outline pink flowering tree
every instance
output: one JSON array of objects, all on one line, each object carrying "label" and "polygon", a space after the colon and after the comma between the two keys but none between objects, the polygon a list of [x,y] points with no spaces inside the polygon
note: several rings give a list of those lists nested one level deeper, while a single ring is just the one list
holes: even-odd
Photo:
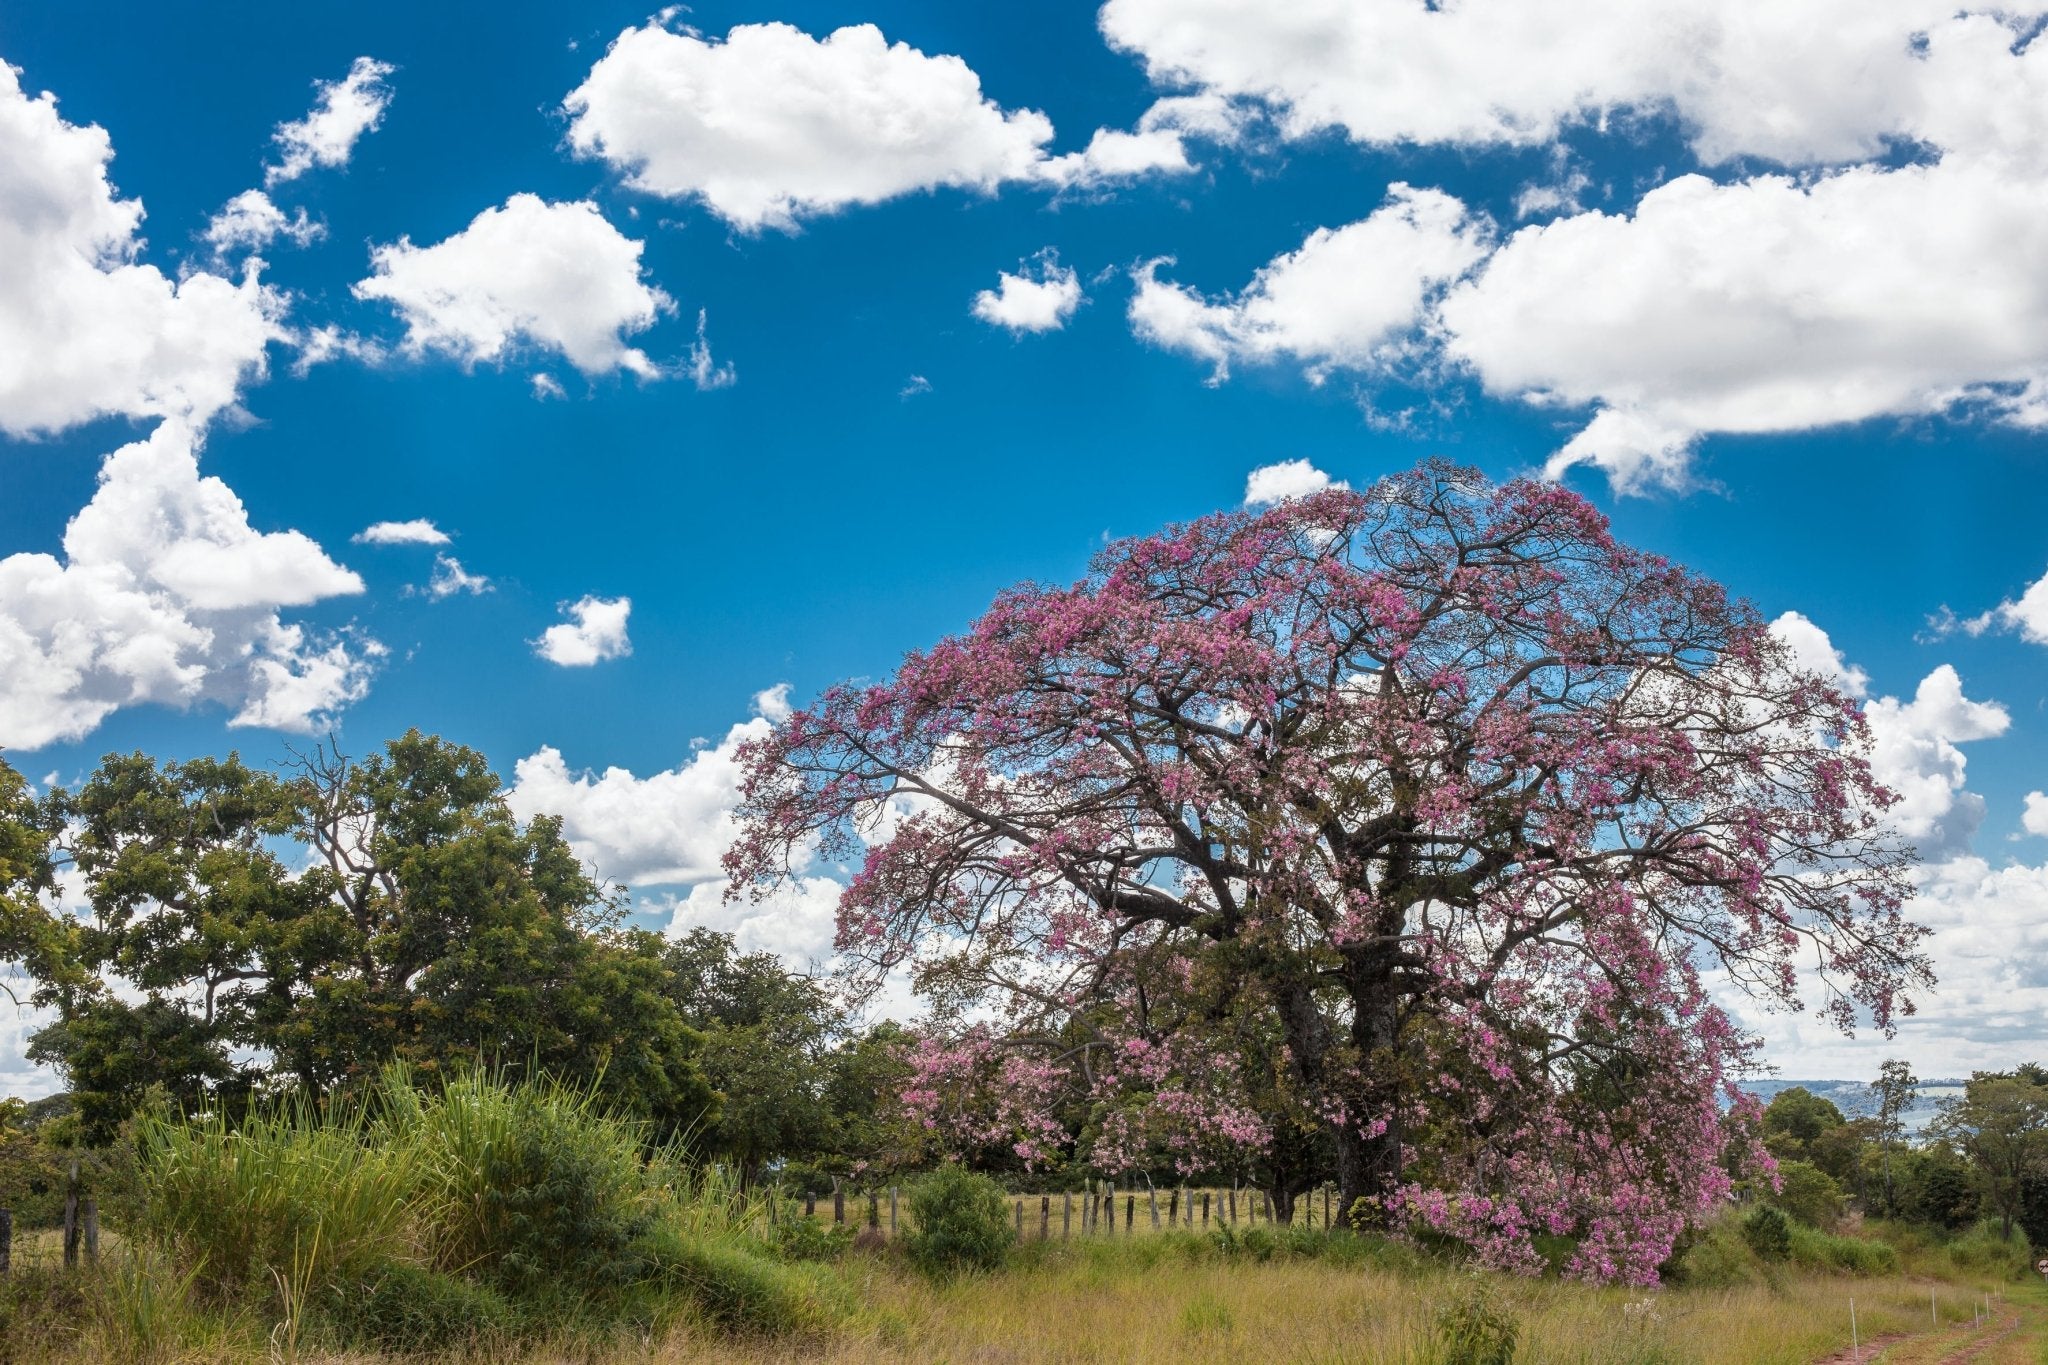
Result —
[{"label": "pink flowering tree", "polygon": [[[835,688],[746,749],[742,833],[727,860],[736,887],[765,891],[821,854],[860,865],[839,906],[838,947],[860,981],[908,966],[940,1022],[924,1060],[926,1119],[1048,1152],[1059,1112],[1095,1167],[1214,1160],[1219,1147],[1254,1155],[1280,1211],[1321,1179],[1334,1179],[1353,1218],[1455,1236],[1499,1266],[1532,1266],[1539,1234],[1574,1238],[1573,1271],[1592,1278],[1648,1281],[1682,1229],[1725,1193],[1735,1161],[1725,1111],[1753,1046],[1706,994],[1708,978],[1796,1009],[1795,970],[1815,967],[1834,1021],[1888,1028],[1929,978],[1918,928],[1900,914],[1911,853],[1889,836],[1860,711],[1714,583],[1615,541],[1602,515],[1568,490],[1430,464],[1361,492],[1332,490],[1263,511],[1222,514],[1108,547],[1080,584],[1006,591],[968,632],[911,655],[888,681]],[[1018,1070],[948,1090],[946,1065]],[[971,1117],[945,1108],[972,1093],[989,1097]]]}]

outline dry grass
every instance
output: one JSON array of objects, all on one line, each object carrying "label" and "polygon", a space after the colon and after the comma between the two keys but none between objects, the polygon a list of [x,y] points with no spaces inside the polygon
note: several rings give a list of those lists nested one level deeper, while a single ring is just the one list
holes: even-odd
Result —
[{"label": "dry grass", "polygon": [[[1051,1256],[1041,1265],[934,1289],[881,1260],[857,1260],[849,1267],[865,1310],[844,1334],[827,1341],[746,1345],[690,1333],[605,1357],[606,1365],[685,1365],[690,1362],[985,1362],[1172,1362],[1255,1360],[1429,1365],[1437,1307],[1472,1291],[1472,1278],[1438,1270],[1419,1275],[1305,1262],[1162,1264],[1084,1253]],[[1523,1336],[1515,1359],[1528,1365],[1804,1365],[1850,1344],[1849,1302],[1853,1295],[1861,1338],[1928,1328],[1928,1284],[1907,1280],[1804,1277],[1773,1289],[1629,1291],[1548,1282],[1482,1281],[1520,1321]],[[1968,1286],[1934,1286],[1938,1308],[1949,1322],[1967,1322],[1976,1291]],[[2039,1303],[2027,1301],[2028,1323],[2048,1323]]]}]

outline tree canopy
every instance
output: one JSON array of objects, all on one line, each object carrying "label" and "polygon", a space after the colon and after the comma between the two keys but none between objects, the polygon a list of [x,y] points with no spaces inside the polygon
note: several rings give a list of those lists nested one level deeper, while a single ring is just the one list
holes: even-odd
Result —
[{"label": "tree canopy", "polygon": [[398,1058],[431,1070],[469,1061],[603,1079],[609,1097],[672,1131],[688,1131],[711,1119],[717,1100],[698,1063],[701,1040],[676,1007],[659,937],[619,927],[615,894],[586,874],[550,818],[520,825],[504,802],[499,780],[477,752],[412,731],[359,763],[321,752],[280,773],[252,768],[235,757],[160,763],[141,754],[109,756],[76,791],[55,791],[14,826],[50,840],[43,864],[69,863],[89,905],[81,918],[23,911],[40,935],[66,937],[57,961],[30,965],[59,1019],[34,1038],[31,1055],[63,1069],[87,1130],[105,1134],[157,1086],[187,1107],[258,1089],[292,1084],[316,1095]]},{"label": "tree canopy", "polygon": [[1109,546],[1078,585],[1011,589],[967,632],[910,656],[890,679],[835,688],[744,749],[742,833],[726,861],[740,894],[772,887],[822,853],[860,866],[839,907],[838,946],[866,984],[907,965],[937,1012],[905,1102],[963,1145],[1005,1143],[1024,1161],[1074,1157],[1113,1171],[1167,1159],[1198,1166],[1230,1147],[1259,1150],[1280,1212],[1327,1170],[1355,1215],[1459,1235],[1497,1264],[1531,1266],[1539,1232],[1574,1234],[1578,1274],[1644,1280],[1728,1183],[1722,1106],[1752,1047],[1702,986],[1708,968],[1777,1005],[1796,1007],[1796,965],[1818,965],[1832,1019],[1888,1027],[1930,975],[1902,905],[1911,852],[1889,837],[1860,710],[1714,583],[1616,541],[1595,509],[1564,488],[1429,465],[1361,492],[1330,490],[1267,510],[1226,513]]}]

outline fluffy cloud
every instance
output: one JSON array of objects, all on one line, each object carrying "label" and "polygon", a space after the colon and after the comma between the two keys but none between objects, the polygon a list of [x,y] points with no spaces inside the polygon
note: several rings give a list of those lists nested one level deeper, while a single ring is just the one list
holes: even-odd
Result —
[{"label": "fluffy cloud", "polygon": [[550,662],[563,666],[586,666],[632,653],[627,628],[631,604],[630,598],[602,599],[592,595],[563,607],[570,620],[550,627],[534,643],[536,653]]},{"label": "fluffy cloud", "polygon": [[[1864,704],[1873,744],[1873,774],[1901,797],[1890,813],[1895,827],[1929,861],[1965,852],[1984,815],[1983,798],[1965,790],[1967,757],[1957,745],[2004,735],[2011,719],[2003,705],[1966,698],[1959,675],[1952,666],[1944,663],[1925,675],[1910,702],[1884,695]],[[1789,647],[1799,665],[1830,679],[1852,696],[1864,697],[1868,690],[1868,674],[1845,659],[1822,628],[1798,612],[1787,612],[1771,623],[1772,633]]]},{"label": "fluffy cloud", "polygon": [[507,800],[522,819],[544,814],[558,816],[574,851],[598,875],[636,887],[684,887],[680,893],[639,897],[640,908],[670,915],[672,933],[702,924],[733,934],[746,951],[774,951],[799,964],[829,955],[840,883],[824,876],[803,876],[795,885],[763,900],[724,901],[727,885],[720,862],[737,831],[731,812],[739,800],[738,745],[764,735],[790,712],[787,685],[777,685],[753,698],[753,717],[732,727],[716,745],[705,747],[679,766],[643,778],[616,766],[599,773],[571,770],[558,750],[547,746],[517,764]]},{"label": "fluffy cloud", "polygon": [[1996,702],[1974,702],[1964,696],[1961,681],[1953,666],[1943,664],[1926,675],[1910,703],[1886,696],[1869,703],[1866,711],[1873,738],[1873,771],[1902,798],[1890,814],[1899,831],[1916,843],[1923,857],[1933,859],[1965,849],[1984,815],[1984,799],[1965,790],[1966,758],[1957,744],[2001,736],[2011,724],[2008,712]]},{"label": "fluffy cloud", "polygon": [[[1578,212],[1583,175],[1525,194],[1521,209],[1566,215],[1517,231],[1419,327],[1393,323],[1398,340],[1435,343],[1498,395],[1583,414],[1547,470],[1595,465],[1624,493],[1687,485],[1696,445],[1705,434],[1786,432],[1965,407],[2023,427],[2048,427],[2048,43],[2040,35],[2041,4],[1977,14],[1925,0],[1783,6],[1758,0],[1469,0],[1425,7],[1406,0],[1311,0],[1275,13],[1215,0],[1109,0],[1100,18],[1109,41],[1141,57],[1156,82],[1204,98],[1260,108],[1287,138],[1335,129],[1362,143],[1550,146],[1672,117],[1712,175],[1687,174],[1653,188],[1626,212]],[[1159,338],[1221,366],[1251,353],[1234,323],[1186,295],[1144,290]],[[1335,323],[1308,363],[1366,369],[1389,335],[1382,315]],[[1792,167],[1796,174],[1747,175],[1741,161]]]},{"label": "fluffy cloud", "polygon": [[352,537],[354,543],[384,545],[412,544],[427,545],[444,545],[450,543],[450,537],[429,520],[423,518],[404,521],[387,521],[374,523]]},{"label": "fluffy cloud", "polygon": [[643,281],[640,262],[644,244],[621,235],[590,202],[550,203],[523,192],[479,214],[466,229],[437,244],[419,248],[406,239],[372,250],[373,275],[353,286],[356,297],[390,302],[407,325],[404,348],[415,355],[438,351],[466,365],[500,361],[519,343],[556,352],[590,376],[624,368],[651,379],[660,369],[623,337],[649,328],[673,304],[662,291]]},{"label": "fluffy cloud", "polygon": [[1598,409],[1593,422],[1551,461],[1552,473],[1577,462],[1598,465],[1626,489],[1682,481],[1686,455],[1700,434],[1792,431],[1883,416],[1934,412],[1970,396],[2031,424],[2048,412],[2039,395],[2048,378],[2048,175],[2017,176],[2002,161],[1950,157],[1934,165],[1853,168],[1806,181],[1771,175],[1731,185],[1687,175],[1650,191],[1629,215],[1586,213],[1524,228],[1507,241],[1473,280],[1451,291],[1440,310],[1451,356],[1470,365],[1491,392]]},{"label": "fluffy cloud", "polygon": [[1849,696],[1859,698],[1867,696],[1869,679],[1865,670],[1848,662],[1823,629],[1799,612],[1787,611],[1770,623],[1771,633],[1791,650],[1798,667],[1827,678]]},{"label": "fluffy cloud", "polygon": [[17,436],[52,432],[101,416],[178,416],[201,420],[233,403],[242,381],[265,372],[267,343],[281,338],[282,299],[248,270],[239,282],[200,270],[175,281],[138,260],[143,204],[117,197],[107,174],[113,146],[102,128],[65,123],[49,93],[32,98],[21,88],[19,71],[0,62],[0,262],[0,430]]},{"label": "fluffy cloud", "polygon": [[273,136],[282,153],[278,163],[266,168],[266,186],[273,186],[296,178],[314,167],[345,166],[358,139],[378,126],[393,96],[385,80],[396,68],[366,56],[356,58],[346,76],[340,81],[315,83],[318,94],[314,107],[303,119],[279,125]]},{"label": "fluffy cloud", "polygon": [[322,224],[311,221],[303,207],[289,218],[262,190],[250,189],[230,199],[210,221],[204,235],[218,257],[237,251],[260,251],[280,237],[303,247],[325,234]]},{"label": "fluffy cloud", "polygon": [[1059,330],[1082,303],[1083,293],[1077,273],[1072,268],[1058,266],[1056,254],[1049,248],[1021,267],[1019,273],[999,272],[998,288],[977,293],[971,311],[975,317],[1018,333]]},{"label": "fluffy cloud", "polygon": [[1247,507],[1265,506],[1310,495],[1331,487],[1345,488],[1349,485],[1343,481],[1333,482],[1328,475],[1304,459],[1294,459],[1256,468],[1248,475],[1244,501]]},{"label": "fluffy cloud", "polygon": [[1904,914],[1933,931],[1926,944],[1939,984],[1918,998],[1918,1013],[1901,1021],[1898,1037],[1889,1040],[1874,1032],[1846,1040],[1814,1015],[1770,1015],[1733,992],[1722,994],[1741,1020],[1766,1038],[1766,1054],[1794,1075],[1869,1077],[1884,1057],[1906,1057],[1923,1077],[1963,1075],[1974,1069],[2000,1069],[2039,1058],[2040,1020],[2048,1009],[2048,867],[2017,864],[1997,868],[1976,855],[1963,855],[1926,866]]},{"label": "fluffy cloud", "polygon": [[95,496],[66,528],[62,557],[22,553],[0,559],[0,746],[27,749],[82,736],[119,707],[150,703],[185,706],[208,700],[236,708],[229,723],[308,731],[364,694],[382,646],[344,636],[323,638],[281,619],[279,610],[363,591],[361,580],[297,531],[259,532],[250,526],[245,508],[224,483],[198,474],[195,438],[183,423],[166,421],[146,439],[124,446],[107,458]]},{"label": "fluffy cloud", "polygon": [[1302,0],[1283,6],[1248,6],[1233,0],[1107,0],[1098,20],[1108,42],[1141,58],[1154,82],[1211,96],[1253,101],[1269,109],[1284,136],[1305,137],[1333,128],[1365,144],[1542,145],[1576,124],[1603,122],[1617,114],[1674,115],[1708,164],[1746,155],[1792,164],[1836,163],[1875,156],[1893,139],[1917,133],[1923,109],[1952,84],[1923,35],[1940,36],[1954,26],[1955,5],[1938,0],[1822,0],[1790,7],[1767,0],[1464,0],[1427,6],[1411,0]]},{"label": "fluffy cloud", "polygon": [[1226,378],[1233,362],[1295,361],[1318,383],[1336,368],[1372,369],[1410,348],[1413,333],[1434,294],[1475,266],[1485,255],[1491,228],[1451,195],[1397,183],[1390,187],[1387,202],[1367,218],[1338,229],[1317,229],[1298,249],[1270,261],[1236,296],[1214,301],[1158,278],[1162,260],[1141,267],[1129,314],[1138,336],[1212,364],[1212,383]]},{"label": "fluffy cloud", "polygon": [[1190,170],[1182,140],[1213,125],[1200,106],[1171,107],[1131,133],[1101,130],[1082,153],[1048,157],[1053,125],[1037,110],[1006,110],[984,96],[978,76],[961,58],[890,43],[874,25],[846,26],[819,40],[785,23],[738,25],[722,41],[652,23],[624,31],[565,101],[571,147],[580,155],[603,159],[636,190],[673,199],[699,198],[717,215],[746,232],[769,227],[793,230],[801,219],[943,186],[991,192],[1009,181],[1085,186],[1155,171]]},{"label": "fluffy cloud", "polygon": [[2022,823],[2023,828],[2027,833],[2048,838],[2048,793],[2033,791],[2026,794]]}]

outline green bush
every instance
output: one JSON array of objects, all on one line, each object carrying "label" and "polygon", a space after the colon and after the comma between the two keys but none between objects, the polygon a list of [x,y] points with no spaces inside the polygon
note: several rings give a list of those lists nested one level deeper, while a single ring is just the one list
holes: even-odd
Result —
[{"label": "green bush", "polygon": [[1832,1230],[1840,1219],[1844,1201],[1842,1191],[1835,1181],[1815,1166],[1805,1161],[1793,1160],[1782,1162],[1779,1167],[1780,1190],[1770,1197],[1771,1202],[1794,1218],[1822,1230]]},{"label": "green bush", "polygon": [[344,1295],[337,1295],[328,1316],[349,1343],[397,1354],[443,1353],[459,1348],[480,1346],[516,1331],[515,1314],[504,1299],[485,1285],[401,1261],[385,1265],[372,1279]]},{"label": "green bush", "polygon": [[1433,1356],[1434,1365],[1512,1365],[1519,1338],[1519,1322],[1477,1281],[1464,1295],[1438,1309]]},{"label": "green bush", "polygon": [[908,1195],[913,1225],[903,1240],[906,1253],[914,1265],[933,1278],[945,1278],[964,1271],[995,1270],[1003,1264],[1015,1241],[1003,1190],[991,1179],[948,1164],[912,1183]]},{"label": "green bush", "polygon": [[1743,1240],[1759,1258],[1767,1262],[1785,1261],[1790,1255],[1792,1248],[1792,1228],[1789,1220],[1783,1211],[1776,1207],[1767,1205],[1753,1210],[1743,1220],[1741,1225]]},{"label": "green bush", "polygon": [[852,1248],[856,1234],[853,1226],[830,1224],[816,1218],[805,1217],[792,1205],[785,1209],[774,1231],[772,1244],[783,1260],[797,1262],[835,1260]]},{"label": "green bush", "polygon": [[438,1212],[429,1228],[433,1264],[445,1270],[485,1274],[512,1292],[615,1288],[645,1277],[650,1267],[635,1246],[656,1222],[658,1197],[643,1163],[643,1129],[600,1108],[593,1092],[541,1080],[510,1088],[481,1073],[453,1078],[438,1096],[421,1095],[402,1075],[386,1079],[389,1143],[416,1155],[427,1198]]},{"label": "green bush", "polygon": [[1732,1288],[1756,1284],[1763,1278],[1757,1257],[1748,1244],[1741,1221],[1731,1218],[1721,1218],[1702,1229],[1694,1236],[1671,1268],[1671,1279],[1699,1288]]}]

